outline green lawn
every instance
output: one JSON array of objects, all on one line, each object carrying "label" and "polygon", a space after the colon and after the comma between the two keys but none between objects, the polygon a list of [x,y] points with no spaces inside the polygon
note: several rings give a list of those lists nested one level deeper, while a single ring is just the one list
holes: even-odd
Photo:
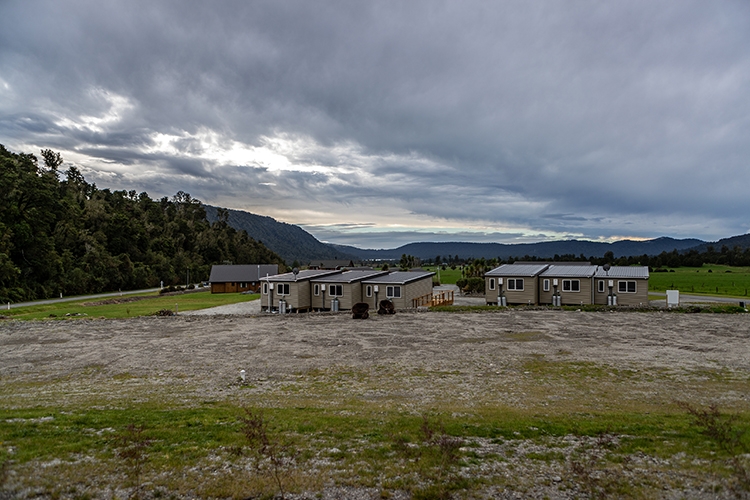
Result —
[{"label": "green lawn", "polygon": [[679,268],[669,268],[669,272],[651,272],[649,279],[649,291],[664,291],[668,289],[678,290],[683,293],[688,293],[706,295],[717,295],[739,297],[748,297],[748,291],[750,287],[750,267],[735,267],[707,264],[700,268],[683,267]]},{"label": "green lawn", "polygon": [[[368,381],[362,373],[343,371],[328,375],[320,371],[299,375],[297,383],[311,382],[303,395],[282,390],[254,397],[254,386],[246,386],[245,404],[235,400],[172,401],[153,397],[134,403],[124,394],[113,392],[111,398],[82,405],[73,404],[65,393],[58,394],[61,404],[45,407],[0,409],[0,462],[25,484],[46,492],[50,498],[87,498],[107,484],[121,488],[134,487],[134,465],[121,450],[141,446],[141,465],[147,499],[175,495],[221,498],[273,498],[279,489],[268,469],[248,467],[256,456],[242,432],[240,418],[246,416],[243,407],[261,406],[271,449],[295,466],[282,465],[278,479],[291,491],[319,490],[329,483],[381,489],[383,498],[390,498],[390,490],[405,490],[415,498],[452,498],[441,487],[471,497],[471,492],[490,485],[522,491],[530,486],[521,479],[490,472],[511,460],[529,471],[550,464],[557,470],[570,471],[574,458],[586,459],[590,474],[614,478],[614,482],[598,484],[594,497],[656,498],[663,491],[654,469],[639,465],[639,481],[628,491],[621,490],[631,483],[629,463],[633,456],[675,462],[669,466],[674,475],[671,486],[679,489],[682,481],[708,483],[717,477],[725,489],[737,474],[724,465],[732,455],[710,439],[687,412],[671,401],[642,410],[639,403],[592,411],[601,395],[588,389],[571,393],[560,409],[522,410],[495,404],[465,405],[455,401],[442,408],[439,404],[405,410],[389,398],[376,402],[343,398],[332,404],[325,395],[342,383],[348,387]],[[614,370],[591,363],[561,364],[532,360],[523,368],[546,380],[550,377],[568,379],[572,387],[590,387],[594,382],[632,384],[635,372]],[[734,411],[729,431],[747,438],[750,418],[747,412]],[[589,487],[589,475],[571,470],[565,478],[564,489]],[[747,386],[746,382],[720,379],[713,382],[713,391]],[[13,391],[24,389],[5,380],[5,395],[11,403]],[[129,424],[142,429],[141,436],[127,432]],[[616,442],[596,441],[603,436],[620,436]],[[572,447],[572,459],[561,452]],[[125,384],[127,380],[104,382]]]},{"label": "green lawn", "polygon": [[50,304],[3,310],[2,314],[13,318],[26,320],[60,318],[123,318],[152,315],[158,311],[167,309],[176,312],[201,309],[253,300],[259,298],[258,294],[246,295],[237,293],[217,294],[212,294],[207,290],[205,291],[163,296],[156,292],[137,295],[129,295],[99,299]]},{"label": "green lawn", "polygon": [[[454,270],[447,266],[445,270],[439,269],[439,275],[435,276],[436,280],[439,276],[439,280],[441,284],[456,284],[456,281],[462,277],[461,270],[459,266]],[[434,272],[438,273],[438,270],[436,266],[422,266],[425,270]]]}]

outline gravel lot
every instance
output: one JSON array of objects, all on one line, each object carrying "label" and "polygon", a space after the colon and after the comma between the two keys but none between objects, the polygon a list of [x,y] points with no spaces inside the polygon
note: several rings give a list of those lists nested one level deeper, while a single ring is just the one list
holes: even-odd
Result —
[{"label": "gravel lot", "polygon": [[[505,384],[524,386],[523,365],[530,359],[563,360],[567,362],[591,362],[621,370],[629,369],[671,373],[677,379],[688,379],[701,371],[725,371],[744,374],[750,373],[750,324],[748,315],[645,313],[601,313],[512,310],[494,313],[460,314],[422,312],[401,313],[391,316],[372,315],[367,321],[352,320],[348,314],[252,315],[182,315],[164,318],[148,317],[125,320],[88,320],[27,322],[5,321],[0,324],[0,381],[54,381],[96,367],[97,377],[104,378],[126,373],[141,378],[179,378],[199,394],[226,397],[242,368],[250,379],[285,380],[309,370],[349,367],[367,371],[383,366],[396,370],[459,371],[463,376],[452,377],[440,393],[446,395],[478,391],[499,381],[483,375],[500,375]],[[416,387],[402,386],[398,392],[413,391],[408,397],[428,401],[435,386],[425,388],[421,382]],[[665,385],[653,387],[653,398],[673,399]],[[745,402],[745,394],[716,394],[722,401]],[[257,302],[230,307],[253,308]]]},{"label": "gravel lot", "polygon": [[[505,407],[542,415],[555,412],[574,414],[599,411],[657,412],[679,400],[696,404],[719,403],[723,409],[746,411],[750,408],[750,315],[601,312],[596,313],[515,309],[488,313],[402,312],[392,316],[372,315],[367,321],[352,320],[348,314],[252,314],[256,301],[218,310],[233,314],[184,314],[174,317],[146,317],[126,320],[0,321],[0,406],[5,408],[60,407],[110,403],[116,407],[156,399],[190,406],[216,400],[257,405],[293,405],[303,397],[304,404],[325,408],[351,400],[416,415],[431,409],[451,408],[456,416],[488,407]],[[475,453],[501,455],[512,445],[518,457],[471,472],[506,477],[521,490],[488,490],[487,498],[577,498],[585,495],[556,487],[564,473],[559,464],[524,459],[520,450],[538,454],[581,447],[580,438],[566,437],[541,449],[536,443],[520,440],[499,445],[480,439]],[[644,456],[632,457],[639,468],[634,480],[641,481],[648,473],[651,481],[681,485],[664,493],[665,498],[730,498],[726,488],[719,496],[704,479],[673,477],[672,465]],[[322,498],[377,498],[379,489],[330,489],[324,491]],[[246,383],[240,383],[239,370],[246,370]]]}]

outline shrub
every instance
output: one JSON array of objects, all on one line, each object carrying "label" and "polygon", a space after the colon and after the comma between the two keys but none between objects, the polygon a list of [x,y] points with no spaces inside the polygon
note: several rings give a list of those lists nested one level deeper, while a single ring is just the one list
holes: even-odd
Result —
[{"label": "shrub", "polygon": [[472,277],[468,279],[467,288],[470,293],[474,293],[483,294],[485,293],[485,280],[480,277]]}]

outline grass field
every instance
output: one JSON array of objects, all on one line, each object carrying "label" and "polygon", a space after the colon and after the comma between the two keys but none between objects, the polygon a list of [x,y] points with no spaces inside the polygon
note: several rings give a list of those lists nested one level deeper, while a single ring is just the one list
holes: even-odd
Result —
[{"label": "grass field", "polygon": [[[445,270],[440,269],[439,274],[439,278],[441,284],[455,284],[457,280],[461,278],[462,276],[460,267],[458,267],[454,270],[447,266]],[[433,266],[422,266],[425,270],[434,272],[438,273],[437,267]],[[438,278],[437,274],[435,278]]]},{"label": "grass field", "polygon": [[60,318],[60,319],[85,317],[113,319],[152,315],[161,310],[182,311],[195,310],[253,300],[259,298],[259,294],[212,294],[208,290],[204,291],[162,296],[157,292],[140,295],[130,295],[100,299],[66,302],[17,308],[0,311],[4,315],[16,319],[22,319],[26,320]]},{"label": "grass field", "polygon": [[715,265],[705,265],[700,268],[692,268],[686,267],[669,269],[669,272],[651,272],[649,278],[649,291],[678,290],[683,293],[707,295],[716,295],[738,297],[748,297],[748,290],[750,290],[750,267],[735,267]]},{"label": "grass field", "polygon": [[[562,490],[591,490],[600,497],[649,498],[662,487],[654,484],[659,476],[640,471],[638,481],[629,480],[627,457],[634,455],[668,463],[683,455],[693,463],[679,463],[687,477],[710,473],[727,479],[720,491],[730,484],[731,472],[713,462],[726,456],[684,412],[650,413],[596,413],[544,416],[505,410],[472,410],[470,416],[458,417],[448,412],[430,411],[418,416],[368,405],[342,404],[334,408],[305,407],[289,401],[280,406],[261,410],[271,443],[279,457],[305,467],[281,467],[278,480],[287,491],[319,491],[328,483],[361,488],[377,487],[385,499],[391,490],[405,490],[415,498],[449,498],[452,491],[470,499],[477,490],[493,486],[523,491],[529,478],[463,476],[459,470],[481,468],[483,463],[525,462],[537,468],[578,463],[590,469],[563,473]],[[278,489],[271,471],[252,465],[267,457],[257,457],[242,432],[240,419],[246,414],[241,407],[220,403],[191,408],[176,408],[165,405],[139,404],[125,412],[113,409],[68,408],[0,411],[0,436],[13,447],[13,470],[34,477],[39,489],[56,498],[85,498],[93,478],[118,478],[111,487],[132,488],[143,479],[150,497],[248,498],[273,498]],[[142,445],[141,464],[134,464],[117,449]],[[606,473],[609,482],[589,484],[590,476]],[[599,445],[602,436],[628,436]],[[737,429],[747,429],[748,421],[745,415],[735,425]],[[140,435],[127,434],[128,425],[143,430]],[[542,476],[530,480],[550,481]]]}]

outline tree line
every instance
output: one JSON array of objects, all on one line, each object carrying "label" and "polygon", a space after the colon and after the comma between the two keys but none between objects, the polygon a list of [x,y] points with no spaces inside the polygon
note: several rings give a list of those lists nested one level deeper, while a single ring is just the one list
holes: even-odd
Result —
[{"label": "tree line", "polygon": [[208,280],[212,264],[278,264],[285,269],[282,259],[244,231],[238,231],[228,225],[228,211],[221,210],[217,222],[209,223],[202,202],[181,191],[170,198],[153,199],[145,192],[104,190],[86,181],[79,170],[72,166],[63,174],[57,169],[64,163],[61,155],[48,149],[41,150],[41,160],[34,154],[10,152],[0,143],[0,300],[14,302],[59,296],[145,288],[186,283],[189,277],[191,281]]}]

